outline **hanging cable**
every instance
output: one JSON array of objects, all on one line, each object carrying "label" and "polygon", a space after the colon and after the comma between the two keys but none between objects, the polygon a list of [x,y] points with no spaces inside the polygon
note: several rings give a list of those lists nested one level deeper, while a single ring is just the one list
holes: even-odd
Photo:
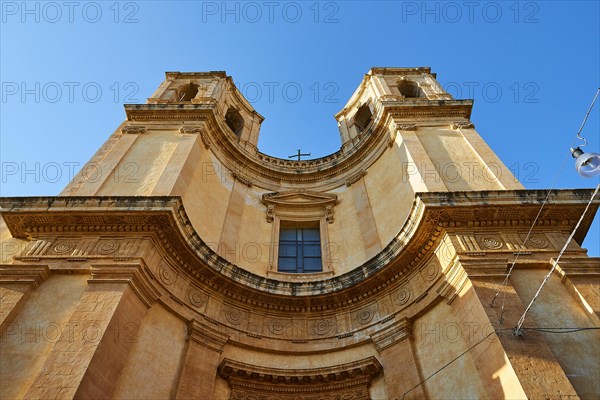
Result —
[{"label": "hanging cable", "polygon": [[556,268],[560,259],[571,241],[584,218],[596,195],[600,189],[600,184],[598,184],[595,189],[582,214],[574,229],[572,231],[566,242],[560,252],[557,258],[554,262],[551,269],[545,277],[537,291],[523,313],[516,326],[513,333],[516,335],[520,335],[522,332],[521,328],[525,320],[527,313],[539,295],[544,286]]},{"label": "hanging cable", "polygon": [[583,147],[587,146],[587,140],[584,138],[580,136],[580,134],[583,129],[592,110],[594,105],[597,98],[600,93],[600,88],[598,88],[593,100],[588,110],[580,127],[577,133],[577,139],[581,140],[585,143],[584,144],[578,147]]},{"label": "hanging cable", "polygon": [[[566,163],[567,159],[569,159],[569,154],[567,154],[564,159],[557,173],[554,178],[550,188],[547,193],[537,214],[521,246],[523,248],[524,248],[539,218],[544,207],[545,206]],[[577,139],[585,141],[582,147],[587,146],[587,140],[580,135],[592,110],[600,92],[600,88],[598,88],[588,110],[576,135],[570,147],[573,147]],[[493,307],[496,300],[502,288],[506,286],[514,268],[520,256],[520,252],[517,252],[515,257],[499,289],[498,289],[489,305]],[[506,293],[506,289],[503,293],[501,309],[498,323],[503,324],[503,315],[505,307]]]},{"label": "hanging cable", "polygon": [[443,370],[456,361],[469,352],[474,348],[480,344],[493,334],[497,332],[492,331],[476,343],[460,354],[452,360],[430,375],[425,379],[421,381],[402,394],[402,399],[404,399],[406,395],[410,392],[423,384],[428,380]]}]

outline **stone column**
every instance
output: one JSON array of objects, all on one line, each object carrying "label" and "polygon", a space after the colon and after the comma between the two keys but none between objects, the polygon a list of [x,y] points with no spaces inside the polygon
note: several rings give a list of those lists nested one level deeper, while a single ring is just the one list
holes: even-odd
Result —
[{"label": "stone column", "polygon": [[188,326],[188,341],[179,380],[176,397],[178,399],[208,399],[212,398],[215,380],[216,380],[220,356],[227,341],[228,337],[196,320],[191,320]]},{"label": "stone column", "polygon": [[49,267],[45,265],[6,264],[0,266],[0,333],[5,329],[19,312],[27,300],[31,292],[39,287],[49,276]]},{"label": "stone column", "polygon": [[428,399],[425,389],[425,385],[419,384],[423,381],[421,371],[415,356],[414,347],[411,336],[411,323],[406,319],[402,319],[371,336],[380,355],[380,361],[383,366],[388,398],[393,399]]},{"label": "stone column", "polygon": [[24,397],[28,399],[87,398],[110,398],[135,340],[130,331],[137,329],[146,311],[157,298],[158,293],[144,274],[141,265],[98,265],[92,266],[92,277],[88,282],[88,286],[59,339],[54,345],[37,376]]}]

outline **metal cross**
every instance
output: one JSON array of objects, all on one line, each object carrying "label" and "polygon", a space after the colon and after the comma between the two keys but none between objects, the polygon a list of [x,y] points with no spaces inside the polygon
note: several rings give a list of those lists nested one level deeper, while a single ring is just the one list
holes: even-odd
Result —
[{"label": "metal cross", "polygon": [[297,152],[297,154],[288,156],[288,158],[292,158],[297,157],[297,161],[299,161],[301,160],[301,156],[311,156],[311,153],[309,153],[305,154],[301,153],[301,149],[298,149]]}]

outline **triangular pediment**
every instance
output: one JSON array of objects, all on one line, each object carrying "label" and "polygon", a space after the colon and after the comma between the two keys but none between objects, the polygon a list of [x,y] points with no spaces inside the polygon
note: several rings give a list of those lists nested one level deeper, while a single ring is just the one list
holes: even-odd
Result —
[{"label": "triangular pediment", "polygon": [[262,196],[263,203],[267,205],[271,204],[281,206],[288,206],[292,207],[297,206],[307,207],[314,206],[324,207],[322,206],[332,205],[337,203],[337,195],[335,194],[319,192],[291,190],[292,191],[287,191],[267,193]]}]

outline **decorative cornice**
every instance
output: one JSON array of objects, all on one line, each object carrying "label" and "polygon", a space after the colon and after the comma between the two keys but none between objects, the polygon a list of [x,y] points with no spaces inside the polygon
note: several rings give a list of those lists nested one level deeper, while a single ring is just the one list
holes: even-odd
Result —
[{"label": "decorative cornice", "polygon": [[[521,190],[517,191],[504,191],[429,193],[418,194],[404,226],[384,249],[368,261],[343,275],[312,282],[285,282],[256,275],[232,264],[216,254],[200,237],[193,228],[178,197],[85,197],[3,198],[0,202],[2,214],[12,235],[19,238],[72,234],[94,236],[119,232],[131,234],[138,232],[153,236],[179,269],[200,282],[208,289],[228,297],[235,292],[237,300],[261,307],[284,310],[300,308],[331,309],[363,297],[364,293],[378,290],[407,275],[426,260],[439,243],[440,235],[446,230],[456,232],[470,232],[474,226],[513,229],[520,227],[529,228],[547,194],[544,190],[534,191]],[[567,233],[574,227],[591,194],[591,190],[555,190],[540,215],[536,226],[540,229],[560,230]],[[600,199],[595,201],[575,236],[576,241],[581,242],[599,205]]]},{"label": "decorative cornice", "polygon": [[228,380],[232,377],[238,377],[247,380],[257,382],[290,384],[328,382],[340,382],[348,380],[353,380],[359,377],[367,377],[372,378],[380,374],[383,368],[379,362],[375,357],[369,357],[358,361],[326,367],[307,369],[283,369],[253,365],[225,358],[220,364],[217,370],[218,374],[224,379]]}]

